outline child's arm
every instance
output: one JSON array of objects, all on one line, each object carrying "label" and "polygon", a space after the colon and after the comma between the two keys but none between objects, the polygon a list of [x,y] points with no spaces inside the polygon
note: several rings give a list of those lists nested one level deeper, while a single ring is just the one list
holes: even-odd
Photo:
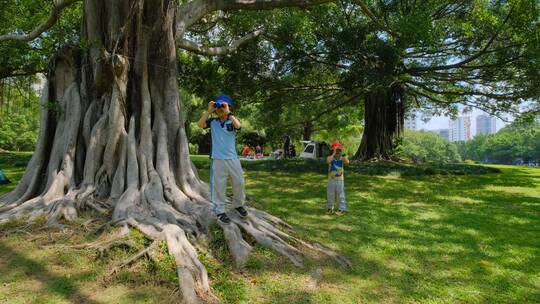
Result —
[{"label": "child's arm", "polygon": [[348,158],[344,156],[341,157],[343,158],[341,158],[344,164],[348,165],[350,162]]},{"label": "child's arm", "polygon": [[208,127],[206,122],[207,122],[209,115],[215,111],[214,102],[212,101],[211,100],[208,104],[208,111],[205,111],[201,116],[197,124],[199,128],[203,128],[203,129]]},{"label": "child's arm", "polygon": [[229,105],[225,103],[224,106],[225,113],[229,116],[228,117],[232,122],[236,130],[237,128],[237,130],[241,129],[241,124],[239,120],[232,114],[229,108]]},{"label": "child's arm", "polygon": [[328,156],[326,160],[327,164],[330,164],[334,158],[335,156],[335,150],[333,150],[333,153],[329,156]]},{"label": "child's arm", "polygon": [[229,117],[229,118],[232,122],[236,130],[237,128],[237,130],[241,129],[241,124],[239,120],[233,115],[231,114]]}]

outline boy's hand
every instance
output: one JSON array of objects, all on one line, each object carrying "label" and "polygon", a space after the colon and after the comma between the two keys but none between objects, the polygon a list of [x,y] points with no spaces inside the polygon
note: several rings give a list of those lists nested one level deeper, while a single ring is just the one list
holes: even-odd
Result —
[{"label": "boy's hand", "polygon": [[215,107],[215,103],[214,101],[210,101],[208,104],[208,112],[211,113],[215,112],[216,108]]},{"label": "boy's hand", "polygon": [[230,113],[229,104],[227,103],[223,103],[223,108],[224,112],[226,115]]}]

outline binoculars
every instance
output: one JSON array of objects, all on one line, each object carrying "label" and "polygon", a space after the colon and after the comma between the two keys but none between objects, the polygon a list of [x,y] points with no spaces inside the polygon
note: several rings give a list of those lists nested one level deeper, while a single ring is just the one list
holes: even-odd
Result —
[{"label": "binoculars", "polygon": [[216,108],[220,108],[224,107],[225,102],[220,101],[216,101],[214,104],[215,109]]}]

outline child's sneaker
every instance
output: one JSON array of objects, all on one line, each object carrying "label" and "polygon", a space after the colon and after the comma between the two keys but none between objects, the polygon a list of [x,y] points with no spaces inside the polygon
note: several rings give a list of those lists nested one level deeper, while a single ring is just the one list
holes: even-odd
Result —
[{"label": "child's sneaker", "polygon": [[327,213],[329,214],[333,213],[333,209],[327,209]]},{"label": "child's sneaker", "polygon": [[336,213],[336,215],[340,216],[345,214],[346,212],[346,210],[338,210]]},{"label": "child's sneaker", "polygon": [[242,206],[235,208],[235,209],[240,216],[240,217],[245,218],[247,217],[248,213],[246,209],[243,207]]},{"label": "child's sneaker", "polygon": [[217,215],[218,222],[223,223],[221,224],[229,225],[231,222],[230,218],[228,217],[226,213],[222,213]]}]

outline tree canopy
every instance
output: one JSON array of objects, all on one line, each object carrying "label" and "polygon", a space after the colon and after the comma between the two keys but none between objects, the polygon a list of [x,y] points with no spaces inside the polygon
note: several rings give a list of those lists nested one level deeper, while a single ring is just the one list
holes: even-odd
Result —
[{"label": "tree canopy", "polygon": [[[238,101],[237,111],[246,117],[271,139],[278,140],[285,132],[304,139],[356,125],[358,131],[364,131],[364,146],[384,146],[378,151],[390,157],[401,132],[404,113],[419,109],[429,115],[441,114],[456,115],[462,105],[479,108],[491,114],[538,115],[540,52],[539,6],[537,2],[525,0],[501,1],[377,1],[341,0],[315,6],[270,10],[287,5],[274,3],[263,5],[257,1],[249,5],[240,5],[233,1],[212,2],[196,15],[176,24],[180,32],[179,45],[188,52],[179,53],[179,83],[186,90],[206,100],[223,91],[228,92]],[[80,5],[73,5],[63,9],[57,24],[31,42],[12,41],[0,44],[6,54],[0,75],[17,75],[44,70],[46,55],[66,41],[79,41],[78,24],[82,14]],[[34,26],[50,17],[51,5],[36,0],[26,0],[19,3],[2,3],[3,12],[0,21],[6,33],[30,33]],[[376,104],[384,105],[386,117],[374,116],[375,107],[366,107],[366,98],[373,99],[375,95],[384,96]],[[184,1],[176,13],[180,16],[189,9],[206,1]],[[80,41],[83,47],[90,42]],[[376,156],[374,150],[369,156]]]},{"label": "tree canopy", "polygon": [[455,144],[446,141],[439,135],[433,132],[425,131],[421,131],[405,130],[402,142],[398,150],[400,155],[415,162],[453,163],[462,161]]},{"label": "tree canopy", "polygon": [[[523,114],[523,103],[533,113],[538,106],[538,92],[540,47],[539,8],[537,2],[519,1],[338,1],[306,10],[290,9],[268,12],[245,12],[215,16],[209,27],[219,29],[209,34],[199,35],[200,39],[211,45],[238,35],[257,24],[264,24],[264,32],[256,44],[248,44],[233,56],[205,59],[194,59],[190,68],[180,72],[186,81],[197,83],[194,87],[201,88],[200,93],[215,91],[216,87],[228,89],[244,102],[260,104],[259,109],[275,120],[277,111],[300,128],[315,122],[313,129],[326,128],[325,120],[336,118],[336,110],[347,113],[354,112],[371,118],[367,125],[379,125],[385,132],[365,132],[364,137],[386,137],[390,140],[400,137],[404,113],[417,108],[429,114],[443,114],[456,115],[460,105],[478,108],[494,115],[505,113]],[[365,111],[365,98],[375,93],[394,100],[386,105],[384,111],[395,116],[381,117]],[[364,145],[378,145],[372,139]],[[347,123],[361,123],[350,119]]]},{"label": "tree canopy", "polygon": [[80,41],[79,29],[82,15],[80,3],[66,7],[58,18],[45,33],[36,37],[31,41],[10,39],[10,33],[18,34],[30,32],[40,23],[48,19],[51,11],[54,6],[51,1],[29,0],[19,0],[17,1],[0,1],[0,50],[0,79],[10,77],[34,75],[45,72],[49,58],[53,52],[65,43]]}]

